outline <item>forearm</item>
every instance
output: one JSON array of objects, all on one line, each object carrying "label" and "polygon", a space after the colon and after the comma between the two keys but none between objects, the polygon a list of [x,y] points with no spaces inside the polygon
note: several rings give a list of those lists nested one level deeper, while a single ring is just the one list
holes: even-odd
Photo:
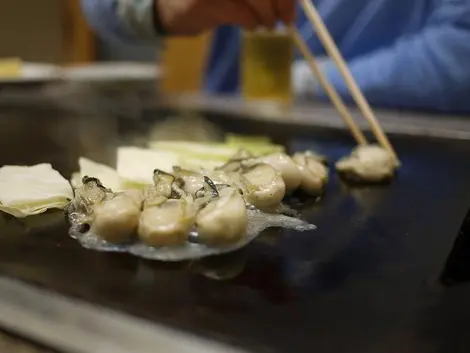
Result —
[{"label": "forearm", "polygon": [[[349,67],[359,86],[371,103],[380,106],[400,108],[423,109],[430,109],[440,111],[464,111],[468,109],[467,97],[470,87],[470,70],[468,65],[470,54],[470,43],[467,38],[470,31],[449,27],[429,29],[417,36],[402,41],[394,46],[351,61]],[[325,68],[326,75],[341,95],[347,99],[351,99],[349,91],[336,67],[330,65]]]},{"label": "forearm", "polygon": [[[435,18],[446,20],[432,22],[423,30],[415,35],[400,39],[394,45],[351,60],[348,65],[359,86],[369,101],[376,106],[410,109],[429,109],[450,112],[470,112],[470,105],[468,99],[470,92],[470,68],[469,64],[470,52],[470,25],[468,5],[461,5],[460,9],[452,9],[453,13],[449,11],[442,11]],[[301,95],[326,97],[304,64],[298,64],[294,72],[300,82],[295,83],[296,91]],[[333,62],[329,61],[322,64],[323,71],[341,96],[348,101],[352,100],[348,89]]]},{"label": "forearm", "polygon": [[159,32],[156,26],[156,19],[155,0],[128,1],[124,0],[81,0],[82,8],[86,18],[91,27],[101,36],[107,39],[118,41],[130,44],[153,44],[159,42]]}]

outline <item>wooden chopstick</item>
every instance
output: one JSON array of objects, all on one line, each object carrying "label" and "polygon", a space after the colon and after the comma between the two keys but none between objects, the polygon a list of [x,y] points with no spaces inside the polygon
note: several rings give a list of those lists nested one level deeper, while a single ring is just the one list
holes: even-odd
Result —
[{"label": "wooden chopstick", "polygon": [[310,51],[302,37],[294,26],[290,25],[288,29],[293,40],[296,46],[306,61],[322,87],[349,128],[358,145],[367,145],[367,140],[350,113],[342,99],[328,80],[321,70],[315,58]]},{"label": "wooden chopstick", "polygon": [[336,45],[318,12],[310,0],[302,0],[301,5],[307,17],[316,31],[318,36],[329,56],[333,59],[345,81],[346,84],[359,109],[368,122],[378,142],[398,161],[398,157],[389,140],[376,118],[370,106],[358,86]]}]

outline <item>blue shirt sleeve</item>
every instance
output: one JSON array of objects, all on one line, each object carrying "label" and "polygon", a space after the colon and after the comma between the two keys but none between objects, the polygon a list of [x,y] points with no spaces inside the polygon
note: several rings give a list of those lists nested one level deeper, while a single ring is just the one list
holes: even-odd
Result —
[{"label": "blue shirt sleeve", "polygon": [[158,43],[158,36],[155,29],[154,22],[154,0],[126,1],[128,0],[81,0],[81,4],[82,10],[87,21],[92,28],[98,35],[104,39],[129,44],[137,44],[150,45]]},{"label": "blue shirt sleeve", "polygon": [[240,29],[235,26],[221,26],[215,31],[212,43],[212,47],[208,57],[205,74],[204,83],[204,91],[211,94],[233,94],[237,93],[239,89],[240,59],[241,33]]},{"label": "blue shirt sleeve", "polygon": [[[393,45],[356,58],[349,62],[349,67],[359,86],[372,104],[397,108],[431,109],[436,111],[457,112],[468,111],[470,92],[470,0],[443,0],[433,13],[422,31],[412,36],[401,38]],[[335,65],[331,61],[323,65],[326,75],[341,95],[347,100],[351,100],[349,91]],[[324,97],[324,92],[317,93]]]}]

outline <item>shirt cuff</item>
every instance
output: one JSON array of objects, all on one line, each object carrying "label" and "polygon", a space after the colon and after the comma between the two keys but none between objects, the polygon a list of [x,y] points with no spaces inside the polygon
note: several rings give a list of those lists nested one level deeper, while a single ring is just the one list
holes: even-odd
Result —
[{"label": "shirt cuff", "polygon": [[163,28],[161,27],[155,7],[155,0],[117,0],[117,15],[120,21],[127,29],[130,32],[138,39],[144,41],[153,41],[164,34]]}]

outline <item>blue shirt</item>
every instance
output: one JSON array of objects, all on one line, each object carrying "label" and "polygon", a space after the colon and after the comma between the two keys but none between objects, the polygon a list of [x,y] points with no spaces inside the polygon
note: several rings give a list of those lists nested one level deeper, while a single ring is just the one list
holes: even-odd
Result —
[{"label": "blue shirt", "polygon": [[[397,108],[413,108],[462,113],[470,111],[470,0],[314,0],[315,4],[348,64],[359,86],[373,105]],[[212,50],[209,58],[205,83],[206,91],[213,93],[233,93],[238,91],[240,36],[240,31],[237,27],[223,26],[216,33]],[[129,24],[133,22],[118,16],[115,9],[120,0],[82,0],[87,17],[92,25],[103,35],[137,43],[140,38]],[[323,48],[304,15],[300,11],[296,25],[316,56],[326,55]],[[350,100],[349,92],[341,76],[330,60],[322,63],[324,72],[343,98]],[[305,90],[320,97],[325,96],[313,80]]]}]

